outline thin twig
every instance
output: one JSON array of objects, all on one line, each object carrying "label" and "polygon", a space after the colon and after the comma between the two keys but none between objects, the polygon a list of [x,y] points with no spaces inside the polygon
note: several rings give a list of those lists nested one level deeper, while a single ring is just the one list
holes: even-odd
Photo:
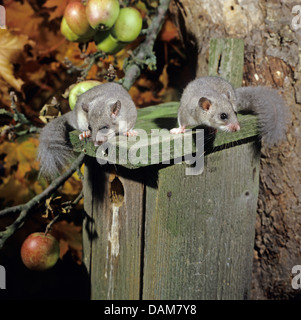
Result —
[{"label": "thin twig", "polygon": [[148,60],[152,61],[154,57],[153,48],[156,38],[160,31],[164,21],[165,17],[167,11],[171,0],[160,0],[160,3],[158,7],[157,13],[148,29],[147,30],[146,37],[143,43],[134,51],[133,56],[134,58],[128,60],[127,66],[125,66],[125,75],[123,79],[123,85],[128,91],[139,76],[142,69],[148,64],[153,62],[147,62]]},{"label": "thin twig", "polygon": [[22,205],[9,208],[0,211],[0,216],[6,215],[10,212],[20,211],[20,214],[16,220],[10,226],[6,227],[5,231],[0,232],[0,249],[2,248],[6,240],[17,230],[22,226],[25,220],[31,209],[46,199],[50,195],[60,187],[66,180],[72,176],[72,175],[77,169],[83,163],[85,154],[83,153],[78,156],[78,157],[72,164],[67,171],[60,176],[56,179],[40,194],[36,196],[26,203]]},{"label": "thin twig", "polygon": [[[76,199],[71,202],[69,200],[67,204],[65,202],[66,207],[64,209],[66,210],[67,208],[67,212],[69,211],[76,206],[83,197],[83,190],[81,190],[81,191],[76,198]],[[45,236],[50,231],[54,223],[61,217],[63,212],[60,212],[59,214],[54,217],[46,227],[45,232]],[[64,206],[64,205],[65,204],[61,205]]]},{"label": "thin twig", "polygon": [[56,215],[46,227],[45,231],[44,235],[45,233],[45,236],[48,234],[51,229],[53,224],[60,218],[61,214],[61,213],[57,215]]},{"label": "thin twig", "polygon": [[85,80],[90,70],[93,66],[98,60],[100,58],[104,58],[106,54],[101,51],[97,51],[97,52],[87,55],[82,65],[80,66],[76,66],[67,58],[65,58],[65,64],[68,68],[68,72],[75,72],[73,71],[79,72],[81,73],[80,78],[81,79]]}]

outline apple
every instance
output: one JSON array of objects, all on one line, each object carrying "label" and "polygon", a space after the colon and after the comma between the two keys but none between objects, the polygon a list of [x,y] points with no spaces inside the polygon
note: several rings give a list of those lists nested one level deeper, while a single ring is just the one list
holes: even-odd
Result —
[{"label": "apple", "polygon": [[102,51],[108,54],[115,54],[124,48],[127,44],[128,43],[122,43],[120,42],[111,35],[110,31],[104,31],[100,32],[97,32],[94,37],[94,39],[96,46],[99,51]]},{"label": "apple", "polygon": [[86,16],[86,9],[84,5],[80,2],[70,2],[66,7],[64,13],[64,17],[69,27],[74,33],[80,37],[85,38],[93,37],[95,30],[93,30],[89,24],[88,20]]},{"label": "apple", "polygon": [[86,7],[86,15],[90,25],[93,29],[102,30],[102,31],[110,29],[114,24],[119,14],[120,9],[119,0],[88,0]]},{"label": "apple", "polygon": [[77,83],[70,91],[69,96],[69,105],[72,111],[74,109],[78,96],[82,94],[92,88],[96,86],[101,84],[101,82],[100,81],[92,80],[88,80]]},{"label": "apple", "polygon": [[50,234],[46,234],[42,232],[37,232],[31,234],[26,238],[21,247],[21,258],[24,264],[28,269],[32,270],[41,271],[49,269],[54,266],[57,262],[59,258],[60,250],[58,241]]},{"label": "apple", "polygon": [[66,39],[73,42],[78,41],[80,37],[72,31],[68,24],[67,23],[65,17],[63,17],[61,23],[60,29],[62,34],[64,35]]},{"label": "apple", "polygon": [[84,36],[80,36],[73,32],[67,22],[65,17],[63,17],[61,23],[60,29],[62,34],[64,35],[66,39],[72,42],[85,42],[89,41],[93,38],[93,34],[89,36],[89,35]]},{"label": "apple", "polygon": [[129,8],[123,8],[121,9],[118,17],[111,31],[112,35],[119,41],[124,42],[131,42],[135,40],[137,38],[141,31],[143,22],[142,17],[138,10],[132,7],[127,7]]}]

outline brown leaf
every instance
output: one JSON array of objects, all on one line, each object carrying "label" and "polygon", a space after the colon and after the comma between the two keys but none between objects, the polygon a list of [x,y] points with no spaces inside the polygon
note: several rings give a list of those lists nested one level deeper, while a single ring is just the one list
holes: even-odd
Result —
[{"label": "brown leaf", "polygon": [[64,13],[65,8],[69,2],[73,2],[75,0],[48,0],[44,3],[43,7],[50,8],[55,8],[54,10],[49,13],[49,19],[50,21],[56,19],[54,18],[62,17]]},{"label": "brown leaf", "polygon": [[41,38],[41,23],[43,22],[43,18],[36,13],[28,2],[29,1],[23,1],[22,3],[15,1],[11,1],[5,6],[6,10],[6,20],[8,29],[17,32],[21,33],[36,41]]},{"label": "brown leaf", "polygon": [[27,37],[22,35],[18,36],[11,33],[6,29],[2,29],[0,32],[0,76],[7,82],[17,90],[20,91],[23,83],[22,79],[16,79],[14,75],[13,64],[16,60],[19,55],[23,50],[24,46],[28,41]]},{"label": "brown leaf", "polygon": [[177,28],[170,20],[166,20],[166,21],[163,26],[159,36],[160,40],[164,41],[169,42],[176,38],[178,38],[178,32]]}]

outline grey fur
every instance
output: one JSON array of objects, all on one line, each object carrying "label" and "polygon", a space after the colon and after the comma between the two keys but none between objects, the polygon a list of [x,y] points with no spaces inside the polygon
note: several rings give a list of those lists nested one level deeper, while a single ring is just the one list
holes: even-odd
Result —
[{"label": "grey fur", "polygon": [[[75,130],[86,131],[90,129],[91,133],[91,138],[95,145],[98,145],[117,134],[126,132],[132,129],[136,123],[137,113],[135,105],[127,91],[121,85],[114,83],[106,83],[95,87],[82,94],[78,99],[74,109],[62,116],[55,119],[46,125],[42,130],[40,136],[40,142],[38,152],[38,159],[40,162],[40,174],[52,179],[63,171],[70,163],[74,157],[71,144],[69,140],[69,132]],[[120,108],[114,108],[116,102]]]},{"label": "grey fur", "polygon": [[289,111],[283,99],[276,90],[260,86],[255,87],[244,87],[236,89],[235,91],[237,98],[238,111],[253,112],[258,115],[258,123],[261,136],[266,146],[270,147],[282,141],[285,137],[286,129],[288,121],[288,116]]},{"label": "grey fur", "polygon": [[[238,123],[236,115],[236,97],[232,85],[223,79],[218,77],[202,77],[194,80],[188,84],[183,93],[181,99],[178,114],[178,121],[180,126],[206,125],[215,129],[226,130],[226,125],[230,123]],[[199,106],[199,100],[204,97],[210,100],[212,104],[210,110],[206,111],[202,110]],[[227,113],[228,117],[227,121],[223,121],[218,117],[222,113]]]},{"label": "grey fur", "polygon": [[[199,125],[206,125],[213,128],[221,130],[226,130],[232,123],[237,124],[236,111],[250,112],[257,113],[260,133],[266,146],[270,147],[280,142],[285,136],[288,110],[285,105],[284,101],[276,90],[260,86],[256,87],[244,87],[234,90],[231,84],[225,80],[219,77],[202,77],[196,79],[189,83],[185,89],[181,98],[178,114],[178,120],[180,127]],[[199,107],[198,101],[204,96],[212,102],[210,109],[206,111]],[[226,121],[222,122],[220,118],[221,113],[227,113],[228,117]]]}]

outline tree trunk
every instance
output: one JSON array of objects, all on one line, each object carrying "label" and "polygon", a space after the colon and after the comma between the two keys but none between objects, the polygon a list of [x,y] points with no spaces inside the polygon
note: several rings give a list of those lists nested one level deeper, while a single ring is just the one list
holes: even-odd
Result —
[{"label": "tree trunk", "polygon": [[[282,93],[287,103],[290,119],[287,138],[280,146],[269,149],[262,147],[260,187],[256,228],[256,237],[254,247],[254,256],[252,290],[251,299],[295,299],[301,296],[300,291],[293,289],[291,283],[293,277],[292,270],[293,265],[301,265],[301,189],[300,185],[301,177],[301,132],[300,128],[301,114],[301,65],[300,61],[301,39],[301,31],[293,31],[292,22],[294,15],[291,10],[297,2],[282,0],[217,0],[213,1],[205,0],[174,0],[170,6],[171,14],[180,32],[182,40],[189,54],[192,63],[195,67],[195,76],[208,75],[209,42],[211,38],[227,37],[244,39],[245,47],[244,85],[264,85],[276,88]],[[297,24],[301,26],[301,20],[295,20]]]}]

